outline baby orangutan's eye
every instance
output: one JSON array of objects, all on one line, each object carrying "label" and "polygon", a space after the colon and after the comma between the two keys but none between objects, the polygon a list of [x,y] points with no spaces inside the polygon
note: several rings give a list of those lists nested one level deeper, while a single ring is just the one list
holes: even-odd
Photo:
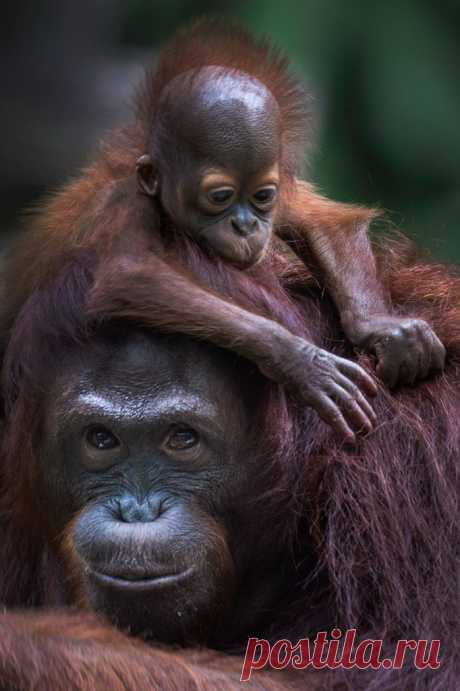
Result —
[{"label": "baby orangutan's eye", "polygon": [[232,188],[228,187],[222,187],[209,191],[207,195],[209,202],[214,205],[221,206],[227,205],[234,196],[234,192]]},{"label": "baby orangutan's eye", "polygon": [[275,185],[270,185],[259,189],[253,196],[253,202],[256,206],[260,208],[264,208],[268,207],[272,205],[276,199],[277,195],[277,189]]},{"label": "baby orangutan's eye", "polygon": [[112,450],[120,446],[120,443],[116,436],[106,428],[102,426],[93,426],[86,431],[86,440],[90,446],[100,451]]}]

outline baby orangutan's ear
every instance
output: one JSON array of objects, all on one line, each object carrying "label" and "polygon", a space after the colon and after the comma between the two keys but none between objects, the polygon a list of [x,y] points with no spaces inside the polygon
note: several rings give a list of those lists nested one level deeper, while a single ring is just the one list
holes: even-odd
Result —
[{"label": "baby orangutan's ear", "polygon": [[158,191],[158,178],[152,162],[151,157],[147,154],[140,156],[136,162],[137,181],[141,191],[151,197],[155,196]]}]

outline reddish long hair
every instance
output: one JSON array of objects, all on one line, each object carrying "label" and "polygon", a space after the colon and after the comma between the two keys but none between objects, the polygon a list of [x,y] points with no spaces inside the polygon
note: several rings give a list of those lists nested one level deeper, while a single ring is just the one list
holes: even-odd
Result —
[{"label": "reddish long hair", "polygon": [[[318,575],[326,575],[328,584],[323,596],[335,612],[333,620],[323,620],[322,625],[355,626],[377,638],[442,638],[445,654],[442,669],[434,674],[430,689],[454,688],[453,646],[458,634],[457,599],[460,468],[460,285],[458,277],[441,265],[421,263],[405,240],[389,240],[381,254],[381,265],[399,311],[428,319],[448,347],[446,372],[412,389],[403,389],[391,396],[382,388],[375,404],[380,426],[351,450],[337,443],[326,426],[274,385],[268,384],[263,408],[261,434],[270,440],[272,491],[264,499],[271,516],[279,516],[278,536],[289,541],[298,559],[315,549]],[[6,426],[2,457],[2,515],[8,514],[8,524],[0,548],[4,573],[2,598],[22,605],[38,594],[43,577],[43,534],[31,527],[39,525],[33,496],[41,418],[40,403],[47,376],[60,349],[92,337],[84,318],[84,300],[92,280],[91,257],[84,254],[43,291],[28,299],[12,330],[3,376],[3,387],[6,404]],[[189,247],[182,248],[190,263],[199,262],[211,285],[246,306],[279,320],[294,332],[307,335],[338,353],[350,355],[332,305],[323,298],[313,283],[305,288],[305,273],[290,266],[286,272],[287,292],[280,270],[262,277],[235,271],[235,276]],[[281,633],[292,636],[309,629],[312,573],[295,589],[289,609],[291,623]],[[407,678],[407,688],[423,689],[427,674]],[[377,689],[397,688],[391,675],[379,678]],[[139,324],[134,311],[129,320]]]}]

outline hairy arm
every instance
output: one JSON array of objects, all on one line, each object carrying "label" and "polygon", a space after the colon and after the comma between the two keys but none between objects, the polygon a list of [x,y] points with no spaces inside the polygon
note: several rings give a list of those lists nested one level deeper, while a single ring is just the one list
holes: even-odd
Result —
[{"label": "hairy arm", "polygon": [[[0,615],[0,691],[107,691],[139,691],[143,689],[162,689],[169,691],[231,691],[241,687],[239,681],[242,665],[241,658],[223,655],[207,650],[198,651],[191,650],[177,651],[155,648],[128,636],[107,625],[93,615],[60,612],[46,613],[26,613]],[[301,674],[254,672],[250,681],[244,684],[245,688],[263,691],[278,691],[297,688],[288,678],[299,682],[298,688],[305,688],[305,678]]]},{"label": "hairy arm", "polygon": [[398,316],[392,313],[390,298],[379,279],[375,260],[368,234],[369,224],[378,216],[377,211],[360,206],[338,203],[327,199],[316,193],[311,185],[302,181],[297,181],[293,194],[288,196],[278,217],[277,234],[284,239],[298,256],[309,264],[314,263],[320,272],[326,287],[338,309],[345,334],[352,343],[376,355],[379,361],[377,372],[391,387],[400,382],[412,384],[418,379],[426,377],[431,369],[443,369],[446,350],[429,325],[422,320]]},{"label": "hairy arm", "polygon": [[364,319],[389,312],[389,300],[377,275],[377,267],[368,236],[368,226],[377,215],[376,211],[361,206],[337,203],[321,196],[307,182],[297,181],[294,194],[288,196],[278,217],[277,234],[288,243],[292,250],[303,260],[314,264],[313,268],[319,269],[327,288],[339,311],[343,327],[348,337],[354,342],[357,324]]},{"label": "hairy arm", "polygon": [[196,284],[193,279],[151,252],[138,258],[115,258],[102,264],[96,274],[96,279],[87,304],[88,317],[97,321],[112,318],[128,319],[165,332],[183,333],[231,350],[254,362],[266,376],[289,387],[318,412],[337,431],[350,440],[354,438],[352,427],[370,429],[375,419],[373,411],[360,389],[371,395],[376,392],[375,384],[366,372],[356,364],[327,352],[296,336],[274,321],[252,313],[216,295],[209,290]]}]

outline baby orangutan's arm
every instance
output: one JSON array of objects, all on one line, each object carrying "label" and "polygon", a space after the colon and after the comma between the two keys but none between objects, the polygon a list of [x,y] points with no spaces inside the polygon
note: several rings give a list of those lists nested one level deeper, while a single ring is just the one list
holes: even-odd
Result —
[{"label": "baby orangutan's arm", "polygon": [[293,334],[276,322],[252,313],[218,296],[209,290],[195,283],[191,277],[151,253],[146,257],[113,259],[104,263],[98,271],[88,302],[88,317],[95,320],[110,318],[130,319],[166,332],[183,333],[231,350],[253,361],[267,377],[286,386],[317,411],[320,416],[348,441],[354,441],[354,430],[370,431],[375,424],[375,415],[364,394],[375,395],[377,386],[367,372],[354,362],[336,356]]},{"label": "baby orangutan's arm", "polygon": [[393,315],[389,306],[389,300],[378,278],[376,264],[368,234],[368,225],[378,214],[373,210],[358,206],[334,202],[318,195],[308,183],[297,181],[295,194],[282,208],[276,228],[277,235],[284,239],[299,257],[310,264],[315,262],[321,273],[325,284],[340,314],[342,325],[346,335],[353,344],[378,357],[377,373],[391,388],[399,383],[414,384],[417,380],[425,378],[431,370],[443,370],[445,358],[445,348],[427,322],[420,319]]}]

